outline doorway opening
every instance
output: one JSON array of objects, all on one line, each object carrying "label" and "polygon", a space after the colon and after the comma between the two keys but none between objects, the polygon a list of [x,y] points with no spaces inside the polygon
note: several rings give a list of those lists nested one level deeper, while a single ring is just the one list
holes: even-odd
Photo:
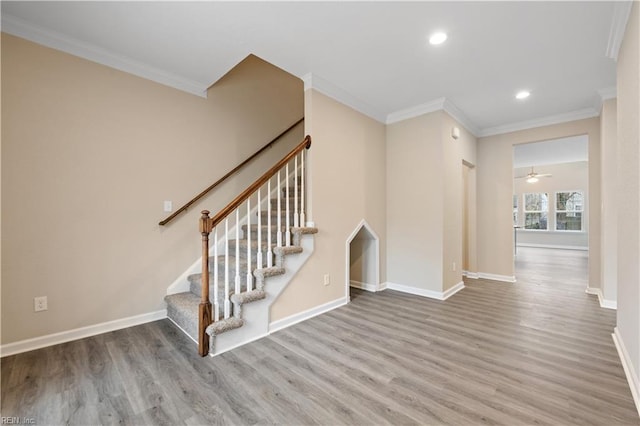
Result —
[{"label": "doorway opening", "polygon": [[571,283],[583,292],[588,285],[589,213],[589,165],[588,161],[589,141],[587,134],[558,139],[514,145],[513,150],[513,182],[514,272],[528,282],[536,282],[541,286],[547,276],[556,288],[562,283]]},{"label": "doorway opening", "polygon": [[372,228],[366,221],[362,220],[349,237],[346,243],[346,253],[347,257],[346,268],[346,294],[349,298],[351,287],[373,292],[381,290],[379,268],[380,262],[379,237]]}]

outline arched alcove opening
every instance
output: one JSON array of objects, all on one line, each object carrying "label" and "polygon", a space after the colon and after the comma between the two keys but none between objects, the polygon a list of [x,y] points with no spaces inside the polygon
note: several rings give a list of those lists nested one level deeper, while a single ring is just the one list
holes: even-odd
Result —
[{"label": "arched alcove opening", "polygon": [[368,291],[378,291],[380,287],[379,237],[366,221],[363,220],[354,230],[348,239],[346,245],[347,264],[346,289],[348,295],[351,287],[362,289]]}]

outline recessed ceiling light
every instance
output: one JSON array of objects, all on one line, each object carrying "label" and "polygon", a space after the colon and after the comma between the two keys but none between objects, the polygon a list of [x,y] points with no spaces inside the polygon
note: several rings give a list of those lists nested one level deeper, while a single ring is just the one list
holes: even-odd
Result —
[{"label": "recessed ceiling light", "polygon": [[439,32],[432,34],[429,39],[429,43],[433,45],[438,45],[443,43],[447,38],[447,34],[443,32]]},{"label": "recessed ceiling light", "polygon": [[530,96],[530,92],[525,90],[522,90],[515,95],[516,99],[518,99],[520,100],[528,98]]}]

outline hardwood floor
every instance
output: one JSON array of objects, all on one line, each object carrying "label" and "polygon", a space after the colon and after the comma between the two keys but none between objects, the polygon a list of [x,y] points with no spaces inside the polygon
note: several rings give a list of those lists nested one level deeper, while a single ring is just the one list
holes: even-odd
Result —
[{"label": "hardwood floor", "polygon": [[538,249],[519,249],[515,284],[470,279],[465,289],[443,302],[392,291],[372,293],[353,290],[350,304],[214,358],[199,358],[193,345],[168,319],[1,359],[1,415],[34,418],[37,424],[136,424],[339,425],[495,424],[514,425],[640,425],[639,419],[611,337],[616,311],[599,308],[596,296],[586,295],[586,252],[548,252]]}]

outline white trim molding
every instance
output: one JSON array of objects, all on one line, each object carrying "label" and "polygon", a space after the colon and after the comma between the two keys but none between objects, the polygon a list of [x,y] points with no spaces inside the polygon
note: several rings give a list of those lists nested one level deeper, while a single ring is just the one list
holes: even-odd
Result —
[{"label": "white trim molding", "polygon": [[350,280],[349,283],[350,287],[356,288],[371,292],[376,292],[384,290],[386,288],[383,284],[379,284],[365,283],[358,281],[354,280]]},{"label": "white trim molding", "polygon": [[209,84],[198,82],[158,68],[150,66],[134,59],[120,55],[100,47],[62,34],[58,32],[39,27],[11,15],[2,14],[2,31],[15,36],[76,56],[128,73],[201,97],[206,98]]},{"label": "white trim molding", "polygon": [[588,294],[595,295],[598,297],[598,301],[601,308],[611,309],[616,310],[617,308],[617,301],[605,299],[601,289],[593,287],[589,287],[584,291]]},{"label": "white trim molding", "polygon": [[479,277],[477,272],[472,272],[464,270],[462,272],[463,277],[465,277],[471,279],[478,279]]},{"label": "white trim molding", "polygon": [[570,250],[587,251],[589,250],[588,246],[580,246],[560,245],[546,244],[524,243],[518,243],[517,246],[518,247],[545,248],[554,249]]},{"label": "white trim molding", "polygon": [[138,315],[93,325],[70,330],[11,343],[0,346],[0,357],[3,357],[29,351],[72,341],[134,326],[167,318],[167,311],[164,309],[157,311]]},{"label": "white trim molding", "polygon": [[460,282],[449,289],[443,292],[436,291],[389,282],[387,282],[383,285],[388,289],[410,294],[421,296],[429,298],[443,301],[447,299],[465,287],[463,282]]},{"label": "white trim molding", "polygon": [[479,133],[479,129],[468,118],[455,104],[445,97],[441,97],[432,101],[411,107],[388,114],[386,118],[386,125],[391,124],[406,120],[437,111],[445,111],[461,125],[475,136]]},{"label": "white trim molding", "polygon": [[301,77],[304,84],[304,91],[313,89],[351,108],[381,123],[385,124],[385,115],[372,106],[352,95],[345,90],[326,80],[316,74],[308,73]]},{"label": "white trim molding", "polygon": [[445,98],[443,105],[443,109],[453,118],[475,136],[479,134],[480,130],[459,108],[448,99]]},{"label": "white trim molding", "polygon": [[605,53],[607,57],[617,61],[619,50],[624,37],[627,24],[633,4],[633,0],[614,1],[614,8],[608,42]]},{"label": "white trim molding", "polygon": [[482,129],[477,136],[482,137],[492,136],[502,134],[535,128],[547,126],[596,117],[599,117],[599,111],[594,108],[586,108],[580,110],[525,121],[488,128]]},{"label": "white trim molding", "polygon": [[612,335],[613,340],[624,370],[632,395],[634,401],[639,415],[640,415],[640,385],[630,356],[627,350],[619,330],[616,326]]},{"label": "white trim molding", "polygon": [[429,102],[418,105],[394,112],[387,115],[385,123],[388,125],[413,118],[433,112],[437,111],[444,110],[445,100],[447,100],[443,97]]},{"label": "white trim molding", "polygon": [[480,279],[484,279],[488,280],[504,282],[511,283],[515,283],[516,281],[516,277],[514,276],[509,276],[489,273],[479,272],[477,274],[477,278]]},{"label": "white trim molding", "polygon": [[273,333],[319,315],[325,313],[349,303],[349,299],[345,297],[342,297],[335,300],[315,307],[293,315],[269,323],[269,334]]}]

